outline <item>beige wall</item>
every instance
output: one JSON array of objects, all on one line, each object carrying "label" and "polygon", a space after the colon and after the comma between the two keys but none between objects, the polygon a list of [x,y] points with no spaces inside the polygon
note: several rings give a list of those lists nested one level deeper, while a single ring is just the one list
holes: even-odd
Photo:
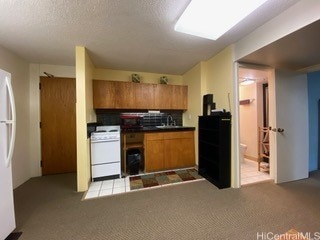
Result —
[{"label": "beige wall", "polygon": [[6,49],[0,46],[0,68],[6,71],[11,73],[13,91],[15,99],[17,123],[16,127],[17,133],[16,132],[15,146],[13,154],[12,162],[13,184],[14,189],[30,178],[30,158],[29,145],[32,139],[30,137],[29,122],[30,124],[29,99],[29,78],[29,64],[18,56],[14,54]]},{"label": "beige wall", "polygon": [[239,96],[240,100],[248,99],[252,101],[250,104],[240,105],[240,143],[247,145],[247,149],[245,154],[247,158],[254,160],[258,160],[258,126],[262,127],[262,83],[254,83],[254,84],[242,86],[240,84],[239,91]]},{"label": "beige wall", "polygon": [[95,121],[96,116],[93,110],[92,101],[92,85],[93,71],[94,67],[84,47],[76,46],[76,92],[77,100],[76,104],[77,130],[77,191],[85,191],[88,189],[88,185],[90,181],[90,148],[89,141],[87,138],[87,131],[86,124],[91,121]]},{"label": "beige wall", "polygon": [[180,75],[172,75],[157,73],[140,72],[128,71],[106,69],[96,68],[98,69],[94,69],[93,75],[93,79],[100,80],[104,80],[125,81],[131,81],[131,76],[133,73],[137,73],[140,77],[142,83],[159,83],[161,75],[162,76],[167,76],[169,80],[169,84],[178,85],[182,85],[183,79],[184,78]]}]

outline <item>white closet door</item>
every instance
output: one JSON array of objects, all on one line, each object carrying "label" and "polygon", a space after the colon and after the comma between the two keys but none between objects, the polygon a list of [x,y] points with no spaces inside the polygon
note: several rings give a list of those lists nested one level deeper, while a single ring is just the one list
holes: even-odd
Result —
[{"label": "white closet door", "polygon": [[[270,127],[277,131],[273,131],[269,132],[274,136],[276,147],[275,183],[280,183],[302,179],[308,177],[309,160],[308,127],[308,103],[307,80],[306,74],[299,74],[291,72],[277,71],[275,73],[275,90],[276,112],[276,125]],[[279,128],[283,130],[283,132],[279,132]]]}]

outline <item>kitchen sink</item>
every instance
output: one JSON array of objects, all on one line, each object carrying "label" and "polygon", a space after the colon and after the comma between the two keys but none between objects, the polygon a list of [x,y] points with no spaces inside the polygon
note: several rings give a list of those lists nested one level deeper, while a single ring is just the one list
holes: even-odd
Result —
[{"label": "kitchen sink", "polygon": [[156,128],[163,129],[170,129],[183,128],[183,126],[175,126],[169,125],[163,126],[164,125],[160,126],[156,126]]}]

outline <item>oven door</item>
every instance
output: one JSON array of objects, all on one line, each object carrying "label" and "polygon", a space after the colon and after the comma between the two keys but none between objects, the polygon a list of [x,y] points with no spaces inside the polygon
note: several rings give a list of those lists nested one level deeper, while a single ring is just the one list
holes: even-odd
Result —
[{"label": "oven door", "polygon": [[112,139],[114,140],[109,140],[94,142],[91,143],[91,163],[92,165],[109,163],[116,162],[120,162],[121,157],[120,154],[120,139]]}]

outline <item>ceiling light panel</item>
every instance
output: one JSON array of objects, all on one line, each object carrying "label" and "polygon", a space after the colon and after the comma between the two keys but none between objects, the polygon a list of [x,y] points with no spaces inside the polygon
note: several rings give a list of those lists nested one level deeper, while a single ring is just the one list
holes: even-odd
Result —
[{"label": "ceiling light panel", "polygon": [[243,1],[235,0],[192,0],[186,9],[177,22],[175,26],[175,31],[177,31],[201,37],[213,40],[217,39],[243,19],[265,2],[268,0],[241,0]]}]

